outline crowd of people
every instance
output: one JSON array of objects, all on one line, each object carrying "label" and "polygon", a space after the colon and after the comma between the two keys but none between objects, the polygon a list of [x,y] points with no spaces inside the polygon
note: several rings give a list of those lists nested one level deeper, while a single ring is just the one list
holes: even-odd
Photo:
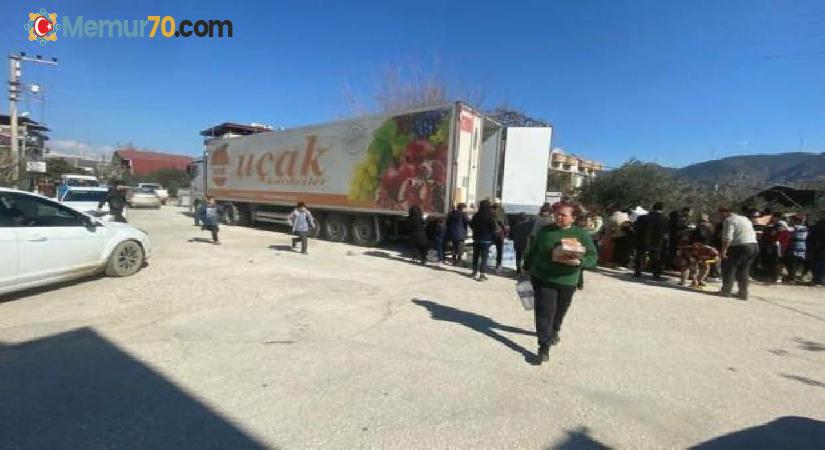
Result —
[{"label": "crowd of people", "polygon": [[739,296],[747,299],[747,284],[750,279],[773,283],[825,285],[825,216],[816,221],[803,214],[748,210],[737,213],[721,206],[714,215],[698,214],[686,207],[665,215],[662,203],[655,203],[650,213],[640,215],[635,211],[610,211],[601,230],[595,234],[600,250],[600,263],[608,267],[634,269],[635,276],[641,276],[643,269],[649,269],[655,279],[661,278],[664,270],[681,272],[681,284],[685,284],[689,275],[693,287],[704,287],[706,277],[721,277],[723,282],[722,294],[729,295],[732,279],[745,285]]},{"label": "crowd of people", "polygon": [[[783,283],[790,284],[825,285],[825,216],[815,221],[804,214],[749,210],[738,213],[722,206],[712,214],[697,213],[688,206],[665,214],[663,202],[655,202],[649,212],[643,209],[608,211],[605,216],[587,210],[567,199],[555,205],[544,204],[537,216],[518,215],[508,219],[498,202],[482,201],[471,219],[468,215],[466,205],[460,203],[444,218],[434,218],[424,221],[420,209],[410,208],[410,215],[413,246],[416,250],[416,262],[426,264],[428,251],[433,250],[439,263],[447,264],[447,254],[451,253],[451,264],[462,265],[468,229],[472,229],[472,278],[481,281],[487,280],[488,256],[493,245],[496,250],[495,272],[500,274],[504,240],[510,238],[514,246],[516,277],[523,273],[522,264],[537,233],[544,227],[554,222],[554,211],[560,205],[572,205],[576,227],[585,230],[598,249],[599,263],[604,266],[632,271],[636,278],[649,270],[654,280],[662,280],[666,271],[679,273],[679,285],[700,289],[706,288],[708,279],[722,279],[721,296],[733,296],[734,283],[739,287],[736,297],[745,301],[748,297],[748,286],[752,279],[771,284]],[[584,283],[580,275],[579,287]]]}]

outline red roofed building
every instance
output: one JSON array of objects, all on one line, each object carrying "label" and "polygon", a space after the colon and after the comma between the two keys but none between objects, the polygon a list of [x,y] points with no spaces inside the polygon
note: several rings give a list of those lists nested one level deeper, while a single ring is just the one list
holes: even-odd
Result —
[{"label": "red roofed building", "polygon": [[174,169],[186,171],[188,165],[194,160],[190,156],[163,153],[144,151],[127,148],[116,150],[114,153],[112,162],[113,166],[125,174],[129,174],[137,176],[143,176],[162,169]]}]

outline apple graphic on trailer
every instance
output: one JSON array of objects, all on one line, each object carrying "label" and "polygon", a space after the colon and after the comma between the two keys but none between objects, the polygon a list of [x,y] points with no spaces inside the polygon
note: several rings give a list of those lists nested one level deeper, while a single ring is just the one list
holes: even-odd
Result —
[{"label": "apple graphic on trailer", "polygon": [[411,163],[420,163],[435,152],[435,149],[429,141],[425,139],[419,138],[410,142],[405,149],[404,154],[404,161]]}]

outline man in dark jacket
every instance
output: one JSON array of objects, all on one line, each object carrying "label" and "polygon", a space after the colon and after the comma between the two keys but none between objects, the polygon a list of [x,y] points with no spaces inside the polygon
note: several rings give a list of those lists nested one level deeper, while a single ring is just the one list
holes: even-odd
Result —
[{"label": "man in dark jacket", "polygon": [[654,279],[661,279],[662,269],[662,252],[669,226],[668,220],[663,214],[663,205],[660,201],[653,205],[653,211],[646,215],[639,217],[636,222],[634,227],[634,231],[637,238],[637,254],[635,264],[635,277],[641,277],[642,267],[645,255],[649,257],[651,269]]},{"label": "man in dark jacket", "polygon": [[465,241],[470,220],[465,211],[466,207],[465,203],[459,203],[452,212],[449,213],[446,224],[447,228],[447,239],[452,243],[452,261],[453,265],[459,265],[462,260],[464,252]]},{"label": "man in dark jacket", "polygon": [[500,199],[496,199],[492,207],[496,229],[493,243],[496,249],[496,266],[495,270],[496,274],[500,273],[501,269],[503,253],[503,246],[504,240],[509,234],[509,227],[508,220]]},{"label": "man in dark jacket", "polygon": [[527,246],[528,239],[533,228],[535,218],[532,220],[522,213],[517,216],[516,221],[512,228],[511,236],[513,241],[516,260],[516,276],[521,275],[521,266]]},{"label": "man in dark jacket", "polygon": [[813,270],[814,277],[813,284],[825,286],[825,211],[820,213],[820,217],[817,223],[811,227],[808,237],[808,242],[807,247]]},{"label": "man in dark jacket", "polygon": [[417,262],[423,265],[426,264],[429,245],[426,233],[425,225],[421,208],[417,205],[414,205],[409,208],[408,215],[409,240],[410,244],[413,249],[413,262]]},{"label": "man in dark jacket", "polygon": [[496,225],[491,205],[488,200],[484,200],[479,203],[479,209],[474,215],[471,221],[471,225],[473,232],[473,268],[472,277],[480,281],[488,280],[485,274],[487,270],[489,249],[495,237]]},{"label": "man in dark jacket", "polygon": [[127,203],[124,190],[120,184],[116,181],[115,185],[110,187],[105,198],[99,202],[98,209],[101,209],[104,204],[108,203],[110,213],[116,222],[128,223],[123,214],[123,210]]},{"label": "man in dark jacket", "polygon": [[689,207],[685,207],[679,212],[673,211],[670,216],[668,250],[667,260],[664,266],[671,266],[675,260],[678,244],[685,237],[684,235],[690,231],[690,219],[692,211]]}]

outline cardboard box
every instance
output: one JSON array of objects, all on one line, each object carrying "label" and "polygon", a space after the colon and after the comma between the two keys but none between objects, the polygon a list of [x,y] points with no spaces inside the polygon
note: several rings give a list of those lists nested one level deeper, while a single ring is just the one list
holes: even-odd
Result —
[{"label": "cardboard box", "polygon": [[554,248],[552,254],[552,261],[558,262],[580,258],[585,254],[586,250],[584,246],[575,238],[562,238],[561,243]]}]

